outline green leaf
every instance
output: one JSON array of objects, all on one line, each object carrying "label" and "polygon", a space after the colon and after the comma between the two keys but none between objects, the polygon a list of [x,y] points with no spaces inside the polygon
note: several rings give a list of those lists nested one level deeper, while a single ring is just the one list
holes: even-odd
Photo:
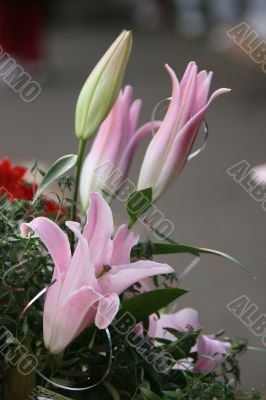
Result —
[{"label": "green leaf", "polygon": [[180,332],[175,329],[165,327],[165,330],[172,334],[172,335],[176,337],[176,340],[166,346],[165,346],[164,350],[168,353],[174,356],[175,360],[179,360],[188,357],[190,353],[192,348],[196,343],[197,339],[201,332],[201,329],[195,330],[189,330],[185,332]]},{"label": "green leaf", "polygon": [[168,288],[164,289],[160,289],[147,292],[137,295],[131,298],[126,300],[122,303],[122,307],[118,314],[117,320],[126,313],[130,313],[135,319],[137,323],[138,322],[145,320],[148,316],[158,311],[181,296],[188,292],[188,290],[179,288]]},{"label": "green leaf", "polygon": [[77,156],[72,154],[71,155],[67,155],[60,158],[52,165],[45,175],[37,190],[34,198],[32,202],[33,205],[37,199],[49,185],[57,179],[64,174],[70,169],[76,165],[77,160]]},{"label": "green leaf", "polygon": [[130,194],[129,198],[126,204],[126,210],[130,218],[130,221],[129,226],[132,226],[137,220],[145,211],[151,207],[152,203],[152,188],[148,188],[138,191],[136,191]]},{"label": "green leaf", "polygon": [[[238,260],[231,256],[226,253],[211,249],[191,246],[178,244],[154,243],[149,243],[149,247],[150,255],[156,255],[182,253],[189,253],[198,256],[201,254],[207,254],[219,256],[224,258],[231,262],[235,263],[244,270],[248,273],[248,269],[241,264]],[[147,243],[140,243],[133,247],[131,254],[132,257],[139,257],[139,255],[147,253]]]}]

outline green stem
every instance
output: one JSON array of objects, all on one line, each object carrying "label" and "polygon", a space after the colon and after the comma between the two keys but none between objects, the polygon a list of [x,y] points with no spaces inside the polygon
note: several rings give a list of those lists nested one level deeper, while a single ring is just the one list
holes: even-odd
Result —
[{"label": "green stem", "polygon": [[44,371],[45,371],[49,365],[50,365],[53,358],[53,355],[50,353],[49,352],[44,363],[44,365],[42,369]]},{"label": "green stem", "polygon": [[[80,179],[81,167],[84,154],[86,142],[84,139],[80,139],[79,141],[78,156],[75,171],[75,185],[74,190],[73,201],[71,211],[71,220],[74,221],[76,220],[77,200],[78,196],[79,181]],[[74,235],[75,234],[71,233],[71,247],[73,251],[74,245]]]}]

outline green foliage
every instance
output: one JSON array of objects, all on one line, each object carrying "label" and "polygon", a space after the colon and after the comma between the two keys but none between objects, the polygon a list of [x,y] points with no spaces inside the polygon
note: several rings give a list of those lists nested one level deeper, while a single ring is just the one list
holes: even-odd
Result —
[{"label": "green foliage", "polygon": [[238,260],[227,254],[216,250],[186,245],[175,243],[153,243],[147,242],[149,243],[139,243],[133,248],[131,253],[132,257],[150,254],[153,255],[172,254],[185,253],[189,253],[198,256],[201,254],[206,254],[219,256],[224,258],[231,262],[236,264],[244,270],[248,271]]},{"label": "green foliage", "polygon": [[75,166],[77,161],[77,156],[75,155],[67,155],[62,157],[55,161],[55,162],[49,169],[43,178],[37,190],[32,203],[34,204],[35,202],[38,198],[47,188],[50,184],[54,182],[69,170]]},{"label": "green foliage", "polygon": [[[124,301],[120,311],[118,317],[123,315],[124,313],[128,312],[134,317],[136,322],[144,321],[148,316],[167,306],[170,303],[186,293],[187,293],[187,290],[178,288],[168,288],[166,289],[160,289],[147,292],[136,295],[133,297]],[[145,304],[145,307],[142,306]]]}]

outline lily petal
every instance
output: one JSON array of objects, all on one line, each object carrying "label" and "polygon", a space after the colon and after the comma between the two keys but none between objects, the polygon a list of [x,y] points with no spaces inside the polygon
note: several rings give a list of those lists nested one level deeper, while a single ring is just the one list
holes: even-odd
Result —
[{"label": "lily petal", "polygon": [[22,223],[20,227],[21,232],[23,236],[27,236],[31,228],[34,232],[41,240],[47,248],[54,262],[55,266],[55,277],[60,273],[61,273],[68,268],[71,258],[71,252],[69,243],[67,235],[62,231],[56,223],[47,218],[43,217],[37,217],[29,223]]},{"label": "lily petal", "polygon": [[137,149],[142,140],[146,135],[151,133],[153,129],[157,129],[161,126],[161,121],[152,121],[154,122],[149,122],[140,127],[132,136],[128,143],[126,147],[119,163],[119,170],[123,172],[121,176],[121,182],[128,175],[129,169],[132,162],[132,160]]},{"label": "lily petal", "polygon": [[84,236],[82,235],[76,222],[69,221],[65,222],[67,227],[72,230],[78,239],[78,243],[76,247],[75,251],[70,264],[69,269],[64,281],[61,296],[61,302],[72,292],[76,290],[80,287],[87,285],[97,286],[96,284],[95,269],[91,258],[88,244]]},{"label": "lily petal", "polygon": [[100,271],[105,264],[109,265],[111,262],[113,247],[111,238],[113,231],[113,219],[111,209],[107,203],[99,193],[91,193],[90,198],[90,206],[88,210],[87,217],[87,222],[85,226],[83,231],[83,235],[88,242],[90,251],[91,259],[94,264],[96,273]]},{"label": "lily petal", "polygon": [[115,317],[119,309],[120,303],[119,297],[117,294],[113,293],[114,294],[106,295],[100,299],[95,319],[95,325],[100,329],[106,329],[111,323]]},{"label": "lily petal", "polygon": [[125,225],[120,226],[120,227],[113,240],[113,252],[112,261],[111,265],[117,266],[118,265],[125,264],[129,264],[130,262],[130,255],[132,247],[136,245],[138,243],[139,237],[139,236],[132,231],[128,229],[129,228]]},{"label": "lily petal", "polygon": [[59,303],[61,291],[62,286],[63,278],[62,274],[57,276],[56,280],[49,288],[46,294],[44,306],[43,321],[44,328],[45,327],[51,327],[48,329],[46,329],[45,338],[46,342],[50,342],[51,339],[53,322],[57,314],[57,309]]},{"label": "lily petal", "polygon": [[68,296],[58,312],[53,322],[52,333],[52,337],[50,337],[49,326],[50,325],[44,324],[44,338],[45,344],[52,354],[58,354],[85,329],[85,327],[92,323],[94,319],[96,311],[96,305],[99,300],[99,294],[95,291],[93,287],[87,286],[83,286]]},{"label": "lily petal", "polygon": [[195,96],[196,92],[197,76],[197,66],[195,62],[190,62],[181,81],[180,86],[181,101],[178,113],[176,117],[176,132],[186,123],[188,119],[191,115],[191,107],[193,103]]},{"label": "lily petal", "polygon": [[198,318],[198,312],[191,308],[185,308],[173,314],[161,314],[159,319],[157,315],[154,315],[150,317],[149,333],[152,337],[163,338],[170,340],[175,340],[175,337],[164,328],[172,328],[177,330],[181,332],[185,332],[191,327],[194,329],[198,329],[200,326]]},{"label": "lily petal", "polygon": [[170,77],[172,84],[172,97],[166,114],[158,130],[151,141],[147,149],[141,168],[138,184],[138,191],[149,187],[155,187],[163,165],[168,156],[168,152],[177,131],[177,125],[179,121],[177,117],[180,107],[180,86],[175,72],[167,64],[165,67]]},{"label": "lily petal", "polygon": [[106,292],[113,293],[121,294],[124,290],[131,286],[136,282],[148,277],[156,275],[173,273],[174,272],[173,268],[166,264],[163,264],[152,261],[144,260],[146,261],[138,261],[134,263],[112,267],[110,271],[98,279],[98,283],[102,290]]},{"label": "lily petal", "polygon": [[198,74],[197,79],[197,87],[191,110],[191,116],[195,115],[200,109],[202,109],[207,102],[211,83],[213,75],[213,72],[206,73],[208,72],[204,70]]},{"label": "lily petal", "polygon": [[196,365],[196,370],[202,373],[206,374],[212,371],[216,368],[218,363],[222,361],[225,355],[230,349],[230,344],[216,339],[214,339],[209,336],[205,335],[201,335],[198,339],[197,343],[198,359]]},{"label": "lily petal", "polygon": [[134,135],[134,133],[136,130],[142,104],[142,100],[138,99],[134,101],[130,109],[129,116],[129,129],[130,135]]}]

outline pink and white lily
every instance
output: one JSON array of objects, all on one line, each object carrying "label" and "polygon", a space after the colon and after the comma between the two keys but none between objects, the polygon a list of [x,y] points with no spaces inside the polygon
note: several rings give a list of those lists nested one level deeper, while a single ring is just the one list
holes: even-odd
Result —
[{"label": "pink and white lily", "polygon": [[[149,122],[143,125],[138,130],[137,128],[141,106],[141,100],[138,99],[133,101],[133,90],[131,86],[127,86],[120,93],[118,98],[113,108],[101,126],[94,141],[91,149],[85,160],[82,170],[80,182],[80,195],[83,209],[86,210],[89,205],[89,198],[90,192],[96,191],[102,193],[103,191],[111,193],[115,192],[119,185],[127,176],[133,157],[138,146],[143,137],[153,129],[158,127],[159,122]],[[108,166],[108,173],[104,177],[97,172],[105,165]]]},{"label": "pink and white lily", "polygon": [[82,233],[79,223],[71,221],[65,223],[79,241],[72,256],[67,235],[59,226],[52,221],[44,217],[39,217],[30,222],[21,224],[21,232],[23,236],[27,236],[31,230],[40,238],[47,248],[53,260],[55,266],[52,278],[53,283],[49,288],[45,299],[43,323],[45,345],[53,355],[59,353],[88,326],[94,322],[99,329],[104,329],[110,325],[118,311],[120,303],[119,296],[123,291],[138,281],[147,277],[160,274],[172,273],[173,269],[168,265],[150,261],[138,261],[130,264],[130,253],[132,248],[138,241],[138,236],[128,229],[126,225],[121,225],[112,241],[113,227],[113,219],[111,209],[99,193],[92,193],[90,197],[90,206],[87,216],[87,222]]},{"label": "pink and white lily", "polygon": [[[150,317],[149,332],[148,330],[149,336],[156,338],[161,338],[171,340],[175,340],[175,337],[164,328],[172,328],[181,332],[185,332],[192,328],[195,330],[200,328],[200,325],[197,311],[191,308],[186,308],[172,314],[161,314],[159,319],[155,313]],[[229,351],[230,347],[229,343],[218,340],[214,337],[209,335],[199,335],[196,345],[191,349],[198,352],[198,358],[194,367],[194,371],[206,374],[214,370],[217,366],[224,358],[225,354]],[[180,369],[186,368],[187,369],[192,369],[192,364],[191,360],[181,360],[176,367]]]},{"label": "pink and white lily", "polygon": [[205,113],[213,100],[221,95],[230,91],[230,89],[222,88],[214,92],[208,102],[208,95],[213,73],[205,70],[198,72],[198,68],[195,62],[190,62],[180,83],[179,83],[174,71],[166,64],[166,69],[172,81],[172,96],[168,110],[164,119],[149,145],[144,158],[140,173],[138,184],[138,190],[153,187],[153,201],[158,200],[172,184],[183,168],[187,161],[192,148],[200,126],[204,118]]}]

